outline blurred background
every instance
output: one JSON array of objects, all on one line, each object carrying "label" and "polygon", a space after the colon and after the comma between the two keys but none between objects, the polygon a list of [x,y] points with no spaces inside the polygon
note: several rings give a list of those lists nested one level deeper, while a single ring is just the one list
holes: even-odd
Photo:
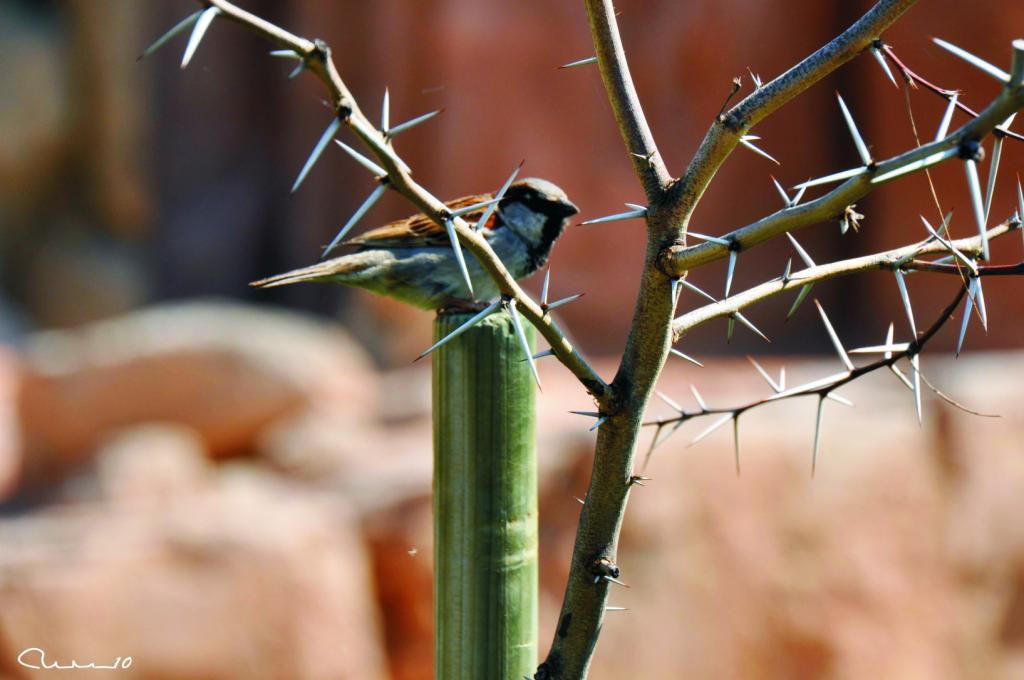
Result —
[{"label": "blurred background", "polygon": [[[135,664],[119,678],[431,678],[429,366],[410,363],[430,341],[431,315],[356,291],[315,284],[256,292],[246,282],[311,262],[372,188],[369,175],[338,150],[329,148],[294,196],[290,184],[331,117],[318,81],[267,55],[268,45],[231,22],[215,22],[187,70],[178,69],[185,36],[138,63],[143,48],[196,7],[186,0],[0,0],[0,677],[28,677],[15,660],[24,647],[43,647],[53,659],[103,663],[131,654]],[[960,312],[924,355],[924,372],[941,390],[990,418],[969,415],[930,395],[918,428],[911,395],[890,376],[875,376],[847,390],[858,408],[829,407],[817,477],[808,478],[814,404],[789,403],[742,418],[744,474],[737,480],[726,431],[688,450],[697,422],[658,449],[648,471],[655,481],[632,498],[619,561],[627,582],[605,627],[592,676],[736,678],[1024,678],[1024,547],[1019,383],[1024,369],[1021,281],[987,280],[988,334],[972,321],[963,357],[952,360]],[[641,198],[595,68],[556,69],[593,52],[580,2],[247,0],[242,6],[305,37],[328,40],[342,75],[366,112],[375,117],[386,84],[394,122],[443,107],[444,114],[400,138],[396,146],[423,184],[443,198],[494,190],[523,158],[525,174],[553,179],[581,208],[581,220],[616,212]],[[622,1],[619,21],[639,92],[669,170],[679,175],[739,74],[750,92],[748,69],[768,81],[850,25],[871,2]],[[834,98],[840,90],[877,158],[892,156],[914,145],[904,95],[865,54],[772,116],[754,130],[780,167],[739,147],[723,167],[693,219],[695,231],[721,235],[782,207],[770,175],[787,186],[858,163]],[[810,302],[785,324],[790,295],[753,307],[748,314],[773,340],[769,346],[740,327],[727,345],[724,320],[695,330],[678,347],[710,364],[704,370],[670,361],[660,389],[683,401],[691,383],[717,404],[739,403],[767,393],[743,355],[754,353],[774,372],[786,364],[791,384],[835,371],[830,345]],[[560,312],[564,327],[605,376],[613,376],[630,318],[644,244],[640,221],[570,228],[552,254],[552,296],[587,293]],[[542,365],[542,654],[558,609],[581,495],[585,492],[594,435],[568,409],[589,409],[588,398],[565,370]],[[939,35],[1004,68],[1024,24],[1024,5],[1017,2],[933,0],[912,8],[884,39],[911,68],[980,109],[998,92],[998,84],[933,45]],[[837,223],[801,231],[800,242],[818,263],[901,245],[924,236],[917,214],[939,221],[925,177],[917,175],[859,201],[862,229],[842,236]],[[814,287],[848,346],[880,342],[891,319],[901,337],[909,335],[892,275],[879,271]],[[932,174],[956,236],[975,232],[962,169],[952,162]],[[780,238],[739,258],[734,290],[779,275],[792,248]],[[955,280],[919,275],[908,280],[920,328],[955,294]],[[993,223],[1012,215],[1024,143],[1007,142],[992,211]],[[922,139],[931,139],[946,104],[926,91],[909,96]],[[410,213],[400,197],[386,196],[360,225],[369,228]],[[724,285],[725,261],[692,272],[691,279],[714,293]],[[1022,243],[1015,234],[993,244],[995,261],[1019,262]]]}]

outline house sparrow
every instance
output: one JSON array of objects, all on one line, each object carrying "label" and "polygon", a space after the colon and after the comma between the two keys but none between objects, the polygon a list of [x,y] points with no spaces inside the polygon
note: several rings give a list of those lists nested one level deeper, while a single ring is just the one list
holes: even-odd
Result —
[{"label": "house sparrow", "polygon": [[[266,288],[307,281],[329,282],[359,287],[378,294],[390,296],[423,309],[462,307],[472,302],[445,229],[420,213],[370,231],[343,243],[357,248],[356,252],[254,282],[253,287]],[[515,280],[527,277],[545,264],[555,240],[562,234],[568,218],[579,211],[559,187],[543,179],[528,178],[511,185],[481,232]],[[474,257],[467,255],[465,259],[477,298],[481,300],[494,299],[499,293],[497,287]],[[484,202],[494,197],[489,194],[464,197],[446,204],[452,210]],[[468,223],[475,223],[483,213],[482,209],[463,216]]]}]

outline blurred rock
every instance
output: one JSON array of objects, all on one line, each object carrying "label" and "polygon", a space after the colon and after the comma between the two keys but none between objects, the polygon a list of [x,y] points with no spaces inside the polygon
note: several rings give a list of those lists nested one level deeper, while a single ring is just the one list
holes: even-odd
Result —
[{"label": "blurred rock", "polygon": [[371,556],[384,634],[383,641],[387,651],[392,680],[432,680],[434,647],[432,519],[430,495],[422,489],[420,493],[370,514],[363,526]]},{"label": "blurred rock", "polygon": [[28,647],[41,647],[50,660],[110,663],[117,657],[133,656],[131,669],[107,672],[93,671],[94,677],[141,678],[312,678],[384,679],[387,675],[379,637],[374,588],[357,522],[341,498],[314,494],[249,469],[229,466],[200,487],[174,497],[136,498],[130,504],[108,503],[58,507],[13,521],[0,521],[0,655],[19,678],[36,676],[7,662]]},{"label": "blurred rock", "polygon": [[[0,524],[0,656],[39,638],[61,655],[111,657],[132,653],[141,672],[171,677],[382,677],[411,680],[431,678],[433,634],[430,418],[423,405],[430,374],[417,366],[379,379],[306,321],[276,317],[263,326],[228,308],[212,307],[203,314],[163,313],[156,331],[136,319],[133,334],[92,331],[33,344],[33,366],[50,366],[42,381],[129,363],[143,346],[150,361],[170,361],[181,346],[217,347],[262,381],[253,387],[215,362],[217,381],[236,381],[261,404],[274,384],[301,403],[247,427],[247,460],[214,465],[205,421],[178,416],[103,427],[93,442],[94,502],[38,511]],[[596,679],[692,677],[753,680],[885,677],[939,680],[1012,680],[1024,665],[1024,535],[1019,522],[1024,465],[1019,453],[1024,414],[1014,406],[1024,354],[992,354],[926,359],[924,371],[940,387],[972,408],[1004,417],[980,420],[926,394],[924,428],[915,423],[912,395],[890,375],[878,375],[841,390],[858,408],[827,403],[817,475],[810,477],[814,400],[793,400],[745,414],[740,422],[742,476],[734,474],[732,437],[727,426],[692,449],[687,444],[707,423],[689,423],[657,449],[645,473],[653,479],[632,492],[617,560],[629,589],[615,588],[610,603],[630,611],[608,613],[591,676]],[[583,497],[587,491],[595,434],[570,408],[589,408],[588,397],[557,363],[541,363],[544,392],[538,395],[541,522],[541,652],[551,641]],[[698,372],[678,361],[667,364],[660,389],[689,406],[691,381],[714,406],[741,403],[769,390],[747,363],[719,361]],[[835,371],[833,363],[791,362],[787,372],[791,385]],[[113,608],[112,622],[90,627],[79,612]],[[176,405],[197,399],[197,388],[175,394]],[[274,349],[284,343],[303,357],[301,363]],[[57,339],[76,348],[62,363]],[[671,415],[665,405],[653,404],[649,418]],[[124,613],[146,611],[149,628]],[[598,372],[611,376],[615,367],[596,360]],[[171,372],[148,386],[174,385]],[[770,358],[763,361],[773,374],[781,366]],[[641,461],[653,430],[640,441]]]},{"label": "blurred rock", "polygon": [[147,421],[177,423],[193,429],[210,455],[219,458],[248,454],[265,428],[312,405],[324,404],[336,424],[366,418],[375,411],[376,378],[363,352],[339,330],[297,315],[231,304],[206,302],[160,307],[68,332],[45,332],[32,339],[17,396],[18,417],[25,448],[25,484],[31,487],[50,482],[92,456],[99,441],[114,429]]},{"label": "blurred rock", "polygon": [[21,472],[23,449],[18,424],[15,398],[19,376],[18,357],[11,351],[0,344],[0,499],[7,497],[15,489]]},{"label": "blurred rock", "polygon": [[202,441],[196,432],[180,425],[151,424],[130,427],[115,432],[100,447],[96,457],[97,475],[102,496],[112,501],[153,503],[174,498],[204,488],[211,470]]}]

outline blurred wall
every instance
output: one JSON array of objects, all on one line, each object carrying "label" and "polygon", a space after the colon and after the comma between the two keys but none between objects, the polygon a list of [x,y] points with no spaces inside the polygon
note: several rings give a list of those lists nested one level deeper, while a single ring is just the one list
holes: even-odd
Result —
[{"label": "blurred wall", "polygon": [[[157,300],[217,294],[340,316],[387,364],[404,363],[428,341],[430,316],[361,293],[315,284],[268,292],[248,290],[246,281],[310,262],[372,188],[368,176],[342,154],[328,151],[295,196],[288,193],[295,175],[330,117],[315,78],[285,78],[292,65],[267,57],[268,46],[230,22],[215,23],[187,71],[178,69],[184,36],[142,63],[134,59],[150,41],[195,7],[185,0],[149,3],[120,0],[53,2],[0,1],[0,253],[0,337],[13,339],[29,328],[73,325]],[[527,172],[559,182],[582,208],[581,220],[620,210],[622,202],[641,198],[594,68],[557,71],[555,67],[592,53],[582,3],[486,0],[339,2],[250,0],[244,6],[303,35],[327,39],[345,80],[367,111],[374,112],[387,84],[395,121],[443,106],[443,116],[400,139],[397,146],[425,185],[444,198],[494,189],[522,158]],[[649,0],[619,3],[622,32],[642,100],[668,166],[678,175],[721,105],[733,76],[744,74],[744,93],[750,89],[749,68],[767,81],[828,40],[868,8],[869,2],[719,0],[684,3]],[[891,156],[913,145],[902,92],[890,85],[873,59],[864,55],[759,125],[760,145],[783,162],[779,168],[741,148],[725,164],[695,215],[693,229],[716,235],[749,222],[781,205],[768,175],[790,185],[858,162],[832,93],[841,90],[876,155]],[[631,313],[644,236],[639,221],[570,229],[552,256],[554,293],[587,292],[586,299],[564,309],[565,323],[587,352],[615,352],[620,348]],[[940,35],[998,64],[1009,63],[1009,42],[1024,23],[1024,4],[990,0],[971,3],[937,0],[912,9],[884,38],[911,67],[940,85],[961,88],[967,105],[984,106],[997,85],[929,43],[928,36]],[[900,244],[923,235],[917,213],[938,219],[924,176],[873,193],[856,207],[866,215],[861,231],[841,237],[837,225],[819,225],[799,235],[818,262]],[[892,277],[881,272],[816,287],[844,337],[854,342],[880,339],[888,320],[902,317]],[[828,342],[809,306],[783,327],[788,295],[749,312],[773,338],[773,351],[825,350]],[[985,291],[994,319],[987,337],[972,336],[973,347],[1020,346],[1023,331],[1010,321],[1024,311],[1014,280],[992,280]],[[953,163],[933,173],[944,210],[955,209],[954,234],[973,232],[962,170]],[[780,241],[740,257],[736,285],[754,284],[781,273],[790,248]],[[700,329],[684,342],[693,353],[765,351],[759,340],[741,332],[727,348],[723,322]],[[992,219],[1001,221],[1013,210],[1012,180],[1024,157],[1024,144],[1007,143]],[[927,320],[954,290],[954,281],[933,279],[909,282],[921,318]],[[925,91],[911,97],[923,138],[932,134],[945,104]],[[390,195],[363,221],[366,228],[409,213],[401,199]],[[694,273],[693,280],[716,292],[723,286],[724,262]],[[1017,261],[1021,253],[1015,238],[995,247],[999,260]]]}]

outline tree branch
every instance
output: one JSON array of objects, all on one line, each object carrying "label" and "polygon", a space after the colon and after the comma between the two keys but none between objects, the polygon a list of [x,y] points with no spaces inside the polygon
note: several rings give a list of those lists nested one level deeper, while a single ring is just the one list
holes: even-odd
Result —
[{"label": "tree branch", "polygon": [[[797,206],[785,208],[746,226],[719,237],[735,245],[731,247],[711,242],[690,246],[675,244],[665,249],[660,260],[661,269],[669,276],[681,276],[691,269],[727,257],[731,249],[746,250],[773,237],[831,219],[841,214],[849,206],[878,187],[903,176],[875,183],[873,179],[932,157],[943,151],[960,147],[965,141],[981,139],[1013,113],[1024,107],[1024,88],[1019,86],[1012,88],[1004,88],[994,101],[975,118],[942,140],[918,147],[879,163],[871,170],[854,177],[820,198]],[[931,166],[921,166],[916,172]]]},{"label": "tree branch", "polygon": [[[754,304],[768,299],[784,292],[798,290],[807,285],[860,272],[880,269],[889,270],[904,264],[906,270],[963,274],[964,268],[955,264],[941,264],[913,259],[922,255],[943,253],[949,255],[949,250],[938,241],[930,240],[924,242],[856,258],[832,262],[794,272],[787,278],[778,278],[761,284],[718,302],[704,305],[680,316],[673,321],[673,341],[677,342],[689,331],[714,319],[730,316]],[[977,255],[981,253],[981,240],[978,235],[950,242],[962,253]],[[987,231],[988,238],[993,239],[1019,229],[1015,221],[1009,220]],[[1018,265],[1007,267],[979,267],[979,271],[984,270],[991,276],[994,269],[1007,275],[1019,273],[1011,270]]]},{"label": "tree branch", "polygon": [[666,202],[679,236],[684,236],[689,218],[711,180],[745,133],[752,127],[796,96],[863,51],[917,1],[915,0],[880,0],[874,7],[845,31],[830,42],[775,79],[756,90],[719,117],[708,131],[681,179],[670,188]]},{"label": "tree branch", "polygon": [[655,143],[642,109],[632,80],[619,33],[612,0],[585,0],[595,49],[603,81],[620,131],[635,171],[646,193],[648,202],[658,201],[671,178]]},{"label": "tree branch", "polygon": [[[374,154],[387,173],[388,184],[437,224],[443,225],[450,212],[442,202],[414,180],[406,165],[400,160],[382,131],[377,129],[362,113],[335,66],[328,45],[321,40],[311,41],[294,35],[224,0],[199,0],[200,4],[217,7],[222,15],[254,31],[280,47],[293,50],[303,58],[307,66],[327,87],[338,115]],[[606,404],[610,398],[610,388],[578,352],[550,316],[525,293],[505,267],[484,237],[472,229],[460,218],[454,218],[454,223],[459,242],[475,256],[494,281],[503,295],[516,300],[518,309],[537,329],[549,343],[556,357],[577,377],[600,404]]]},{"label": "tree branch", "polygon": [[905,350],[891,352],[891,356],[860,367],[850,369],[826,378],[813,381],[805,385],[779,391],[769,397],[733,407],[703,408],[695,412],[682,412],[678,416],[645,423],[644,426],[656,426],[660,428],[672,424],[680,424],[694,418],[718,414],[732,414],[734,418],[748,411],[773,402],[813,395],[823,397],[869,373],[879,369],[894,366],[899,360],[917,355],[938,332],[952,316],[967,291],[961,286],[952,300],[929,327],[919,337],[908,343]]}]

